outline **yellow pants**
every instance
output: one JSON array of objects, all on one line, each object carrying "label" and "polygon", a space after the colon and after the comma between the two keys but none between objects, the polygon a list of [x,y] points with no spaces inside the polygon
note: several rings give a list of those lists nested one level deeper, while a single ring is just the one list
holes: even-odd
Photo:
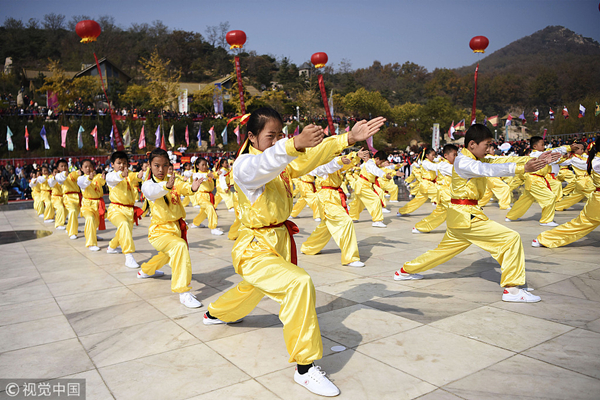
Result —
[{"label": "yellow pants", "polygon": [[553,193],[555,194],[555,201],[556,203],[560,201],[562,199],[563,195],[563,191],[562,182],[550,176],[548,179],[550,185]]},{"label": "yellow pants", "polygon": [[65,208],[63,202],[63,196],[54,196],[53,194],[52,199],[52,204],[55,211],[55,227],[64,226],[66,217],[65,212]]},{"label": "yellow pants", "polygon": [[570,169],[566,168],[561,168],[557,176],[556,177],[559,181],[564,182],[562,181],[569,183],[573,182],[575,179],[575,175]]},{"label": "yellow pants", "polygon": [[42,190],[41,193],[41,200],[43,201],[45,209],[44,212],[44,220],[48,220],[53,219],[55,215],[55,211],[53,206],[52,205],[51,195],[51,191]]},{"label": "yellow pants", "polygon": [[322,210],[316,194],[313,190],[313,186],[310,184],[303,181],[299,181],[298,184],[301,192],[301,196],[295,204],[291,213],[291,217],[297,217],[307,204],[313,212],[313,218],[322,218]]},{"label": "yellow pants", "polygon": [[560,202],[556,204],[556,211],[563,211],[583,200],[590,197],[591,194],[595,191],[595,187],[590,176],[584,176],[576,179],[575,184],[575,188],[571,194],[563,198]]},{"label": "yellow pants", "polygon": [[235,213],[235,219],[229,230],[228,235],[228,239],[231,240],[236,240],[239,234],[239,229],[241,225],[240,215],[240,211],[239,207],[238,196],[234,191],[233,196],[233,201]]},{"label": "yellow pants", "polygon": [[44,203],[42,199],[41,198],[41,194],[33,194],[32,192],[32,196],[34,201],[33,205],[35,212],[36,210],[37,215],[43,215],[44,213]]},{"label": "yellow pants", "polygon": [[123,254],[129,254],[135,252],[135,247],[132,235],[134,216],[133,218],[134,209],[129,207],[120,206],[115,204],[111,204],[108,209],[107,218],[117,229],[115,233],[115,237],[110,241],[109,246],[110,248],[115,249],[120,245]]},{"label": "yellow pants", "polygon": [[63,200],[68,216],[67,232],[69,236],[76,235],[78,234],[78,219],[80,212],[79,198],[78,194],[63,194]]},{"label": "yellow pants", "polygon": [[218,185],[215,197],[215,208],[217,207],[221,200],[224,200],[226,205],[227,209],[231,209],[233,206],[233,201],[232,192],[229,190],[225,191],[219,186]]},{"label": "yellow pants", "polygon": [[350,218],[353,220],[358,220],[361,212],[366,207],[374,222],[383,221],[382,202],[379,194],[374,188],[375,186],[369,182],[361,178],[359,178],[356,183],[355,199],[350,204],[349,210]]},{"label": "yellow pants", "polygon": [[590,198],[583,209],[577,217],[570,221],[552,229],[541,233],[537,238],[538,242],[544,246],[550,248],[554,248],[564,246],[574,242],[582,238],[597,228],[600,224],[600,192],[595,192]]},{"label": "yellow pants", "polygon": [[525,260],[522,242],[518,233],[500,224],[490,220],[483,220],[476,218],[471,221],[471,227],[466,229],[458,229],[448,228],[444,237],[436,249],[431,250],[411,261],[405,263],[403,268],[408,273],[414,274],[428,270],[453,258],[473,244],[489,252],[494,259],[501,265],[501,287],[525,285]]},{"label": "yellow pants", "polygon": [[439,192],[440,196],[440,200],[434,210],[431,214],[420,221],[414,227],[421,232],[425,233],[430,232],[442,224],[446,220],[448,208],[450,203],[451,199],[450,187],[446,186],[441,186]]},{"label": "yellow pants", "polygon": [[323,211],[324,218],[308,238],[302,245],[301,252],[307,255],[313,255],[317,254],[322,250],[332,237],[341,251],[341,258],[342,264],[348,264],[352,262],[360,260],[355,229],[352,220],[343,207],[342,208],[339,192],[331,189],[321,189],[318,193],[318,197],[323,206]]},{"label": "yellow pants", "polygon": [[83,197],[81,209],[81,213],[85,220],[84,234],[86,239],[86,247],[97,246],[97,229],[99,225],[99,213],[98,209],[99,205],[99,200],[92,200],[84,198]]},{"label": "yellow pants", "polygon": [[210,195],[207,193],[203,193],[197,192],[196,198],[200,207],[200,211],[198,215],[193,219],[193,224],[198,226],[208,217],[208,227],[211,229],[216,229],[218,222],[218,218],[215,209],[213,205],[210,201]]},{"label": "yellow pants", "polygon": [[510,192],[512,193],[512,191],[516,190],[519,186],[523,185],[525,181],[524,177],[521,175],[517,175],[519,176],[515,176],[510,179],[509,184],[508,182]]},{"label": "yellow pants", "polygon": [[214,317],[227,322],[236,321],[251,312],[265,295],[280,303],[279,318],[283,325],[283,336],[290,357],[288,361],[306,365],[322,357],[323,347],[315,306],[316,293],[311,278],[306,271],[290,262],[290,241],[287,229],[283,226],[269,230],[275,233],[270,235],[272,242],[266,243],[263,235],[257,237],[257,241],[252,241],[254,236],[251,230],[242,226],[239,237],[232,252],[236,271],[244,280],[225,293],[207,308]]},{"label": "yellow pants", "polygon": [[397,211],[401,214],[409,214],[414,212],[426,202],[428,198],[432,198],[436,199],[438,195],[437,185],[432,182],[427,180],[423,180],[419,186],[419,190],[416,196],[411,201]]},{"label": "yellow pants", "polygon": [[141,270],[148,275],[154,275],[157,269],[161,268],[168,263],[172,271],[171,280],[171,291],[178,293],[182,293],[192,290],[189,286],[191,284],[192,268],[188,245],[181,236],[181,232],[179,227],[179,223],[176,221],[158,225],[151,225],[149,229],[149,243],[160,253],[147,262],[141,265]]},{"label": "yellow pants", "polygon": [[398,185],[396,185],[393,179],[391,180],[380,180],[380,183],[381,189],[388,193],[390,196],[390,201],[397,201],[398,199],[398,195],[399,189]]},{"label": "yellow pants", "polygon": [[181,204],[185,207],[187,207],[190,203],[190,196],[183,196],[183,199],[181,199]]},{"label": "yellow pants", "polygon": [[515,220],[523,216],[533,203],[537,202],[542,209],[540,223],[548,223],[554,221],[555,211],[555,194],[547,186],[544,179],[539,177],[532,178],[530,187],[526,181],[526,187],[522,194],[514,204],[511,210],[507,213],[506,218],[513,220]]},{"label": "yellow pants", "polygon": [[482,198],[478,203],[480,207],[485,206],[490,200],[493,194],[498,200],[499,209],[504,210],[509,208],[512,196],[511,191],[509,185],[497,177],[489,177],[487,181],[487,186],[485,194]]}]

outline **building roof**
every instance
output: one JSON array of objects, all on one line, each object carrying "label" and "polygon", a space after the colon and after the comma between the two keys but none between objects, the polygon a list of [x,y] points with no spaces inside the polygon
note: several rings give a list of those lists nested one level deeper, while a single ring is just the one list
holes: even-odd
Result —
[{"label": "building roof", "polygon": [[[131,80],[131,77],[119,68],[112,62],[105,57],[99,60],[98,59],[98,64],[101,65],[105,63],[109,64],[121,74],[124,75],[127,81]],[[75,74],[74,77],[79,77],[84,75],[93,69],[97,67],[95,63],[93,64],[89,64],[87,67],[80,71]]]},{"label": "building roof", "polygon": [[312,65],[308,62],[305,62],[297,68],[300,70],[302,70],[311,69]]},{"label": "building roof", "polygon": [[[30,81],[36,79],[41,74],[45,77],[51,77],[53,76],[53,72],[45,70],[39,70],[23,69],[23,72],[26,79]],[[65,76],[70,79],[72,79],[77,73],[77,71],[65,71]]]}]

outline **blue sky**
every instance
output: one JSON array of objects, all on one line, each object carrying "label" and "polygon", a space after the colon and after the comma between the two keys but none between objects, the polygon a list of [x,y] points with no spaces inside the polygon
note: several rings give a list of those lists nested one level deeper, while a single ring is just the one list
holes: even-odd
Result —
[{"label": "blue sky", "polygon": [[472,64],[479,59],[467,46],[472,36],[483,35],[489,38],[488,54],[549,25],[562,25],[584,36],[600,41],[600,13],[597,1],[573,0],[564,1],[542,0],[500,1],[476,0],[369,0],[319,0],[278,1],[258,0],[169,1],[107,0],[92,1],[86,0],[32,0],[26,1],[0,0],[1,18],[12,17],[26,21],[30,18],[42,19],[45,14],[53,12],[66,15],[68,21],[73,15],[88,15],[95,19],[101,15],[112,15],[119,26],[125,29],[132,24],[160,20],[170,28],[205,33],[206,27],[228,21],[232,29],[244,29],[248,38],[245,48],[280,58],[285,56],[298,65],[308,60],[314,52],[323,51],[329,55],[329,64],[337,68],[342,59],[350,60],[353,68],[369,67],[375,60],[385,63],[412,61],[431,70],[438,68],[454,68]]}]

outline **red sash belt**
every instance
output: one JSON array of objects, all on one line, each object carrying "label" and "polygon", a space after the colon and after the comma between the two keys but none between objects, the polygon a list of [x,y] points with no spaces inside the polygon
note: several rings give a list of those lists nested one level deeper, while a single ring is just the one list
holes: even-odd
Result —
[{"label": "red sash belt", "polygon": [[291,246],[291,262],[297,266],[297,250],[295,241],[293,235],[299,233],[299,229],[297,225],[293,222],[289,220],[287,220],[282,223],[259,228],[257,229],[270,228],[275,228],[279,227],[283,225],[287,228],[290,238]]},{"label": "red sash belt", "polygon": [[433,180],[425,178],[421,178],[424,180],[431,181],[429,182],[435,183],[437,182],[437,178]]},{"label": "red sash belt", "polygon": [[599,187],[595,189],[596,192],[600,192],[600,187]]},{"label": "red sash belt", "polygon": [[186,244],[188,244],[188,249],[189,247],[189,245],[187,239],[187,228],[188,230],[187,224],[183,218],[180,218],[178,221],[181,233],[181,238],[185,240]]},{"label": "red sash belt", "polygon": [[63,195],[51,195],[54,197],[63,197]]},{"label": "red sash belt", "polygon": [[308,184],[312,186],[313,193],[316,193],[316,187],[314,182],[308,182],[301,180],[301,182]]},{"label": "red sash belt", "polygon": [[341,202],[342,207],[344,208],[347,213],[348,213],[347,204],[347,197],[343,190],[339,187],[322,186],[321,188],[323,189],[327,189],[334,190],[338,191],[340,196]]},{"label": "red sash belt", "polygon": [[63,195],[73,194],[77,194],[79,198],[79,207],[81,207],[82,195],[82,193],[80,192],[71,191],[71,192],[64,193]]},{"label": "red sash belt", "polygon": [[209,194],[211,204],[214,206],[215,204],[215,198],[213,193],[208,191],[200,191],[198,192],[205,193]]},{"label": "red sash belt", "polygon": [[551,186],[549,182],[546,178],[545,176],[537,174],[531,174],[531,175],[540,177],[544,179],[549,190],[553,190],[551,188]]},{"label": "red sash belt", "polygon": [[134,223],[137,225],[135,226],[139,225],[138,222],[141,218],[143,214],[144,213],[142,209],[134,205],[123,204],[115,202],[111,202],[111,204],[114,204],[120,206],[131,208],[133,208],[134,212]]},{"label": "red sash belt", "polygon": [[[374,188],[373,183],[369,182],[371,181],[365,177],[361,174],[360,173],[360,177],[370,183],[371,183],[373,191],[374,191],[377,196],[378,197],[380,196]],[[386,206],[385,205],[382,199],[380,198],[379,197],[382,207]],[[375,186],[376,184],[379,188],[379,185],[377,178],[375,181]]]},{"label": "red sash belt", "polygon": [[106,230],[105,220],[106,206],[105,202],[102,196],[99,198],[84,198],[90,200],[95,200],[99,201],[98,209],[99,217],[99,225],[98,229],[102,231],[102,230]]},{"label": "red sash belt", "polygon": [[452,198],[451,201],[452,204],[461,205],[466,205],[477,206],[478,204],[478,200],[466,199],[456,199]]}]

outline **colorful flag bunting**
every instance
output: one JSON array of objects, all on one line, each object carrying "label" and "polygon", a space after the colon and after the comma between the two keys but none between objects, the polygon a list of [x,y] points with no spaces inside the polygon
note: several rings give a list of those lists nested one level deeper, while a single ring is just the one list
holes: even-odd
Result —
[{"label": "colorful flag bunting", "polygon": [[45,127],[44,125],[40,133],[40,137],[41,136],[44,142],[44,147],[46,150],[50,149],[50,147],[48,143],[47,138]]},{"label": "colorful flag bunting", "polygon": [[174,125],[172,125],[170,130],[169,137],[168,139],[171,146],[173,149],[175,146],[175,138]]},{"label": "colorful flag bunting", "polygon": [[512,126],[512,115],[510,114],[508,114],[507,120],[505,124],[505,126]]},{"label": "colorful flag bunting", "polygon": [[374,148],[373,143],[373,136],[371,136],[366,139],[367,146],[368,144],[369,151],[373,154],[374,154],[378,151]]},{"label": "colorful flag bunting", "polygon": [[296,126],[296,127],[293,135],[295,136],[299,135],[300,131],[299,129],[299,125]]},{"label": "colorful flag bunting", "polygon": [[70,127],[62,126],[61,127],[61,147],[66,148],[66,139],[69,128]]},{"label": "colorful flag bunting", "polygon": [[131,138],[130,127],[128,126],[125,131],[123,135],[123,145],[127,148],[129,148],[131,145]]},{"label": "colorful flag bunting", "polygon": [[199,146],[201,146],[201,124],[202,124],[200,121],[199,128],[197,135],[198,145]]},{"label": "colorful flag bunting", "polygon": [[599,106],[598,102],[596,102],[595,111],[595,116],[598,116],[600,113],[600,104]]},{"label": "colorful flag bunting", "polygon": [[79,129],[78,130],[78,134],[77,139],[78,147],[79,149],[83,148],[83,137],[82,135],[84,131],[84,128],[80,125]]},{"label": "colorful flag bunting", "polygon": [[26,147],[26,151],[29,151],[29,135],[27,125],[25,128],[25,137]]},{"label": "colorful flag bunting", "polygon": [[534,122],[538,122],[539,120],[539,112],[537,109],[533,112],[534,118]]},{"label": "colorful flag bunting", "polygon": [[9,126],[7,124],[7,129],[6,138],[8,151],[14,151],[14,146],[11,136],[12,138],[13,134]]},{"label": "colorful flag bunting", "polygon": [[562,111],[562,115],[564,116],[564,120],[565,119],[569,118],[569,114],[568,110],[566,106],[565,105]]},{"label": "colorful flag bunting", "polygon": [[158,148],[161,146],[161,126],[159,125],[155,133],[155,147]]},{"label": "colorful flag bunting", "polygon": [[187,124],[186,126],[185,132],[185,136],[186,146],[190,147],[189,146],[189,130]]},{"label": "colorful flag bunting", "polygon": [[215,146],[216,140],[216,135],[214,130],[214,126],[210,126],[212,127],[209,129],[210,139],[211,146]]},{"label": "colorful flag bunting", "polygon": [[578,118],[581,118],[585,116],[585,114],[586,108],[581,104],[580,103],[579,110],[579,114]]},{"label": "colorful flag bunting", "polygon": [[145,135],[144,130],[145,127],[143,125],[140,133],[140,137],[138,141],[138,148],[141,149],[146,147]]},{"label": "colorful flag bunting", "polygon": [[453,120],[448,131],[448,137],[452,140],[454,140],[454,134],[455,130],[454,126],[454,122]]},{"label": "colorful flag bunting", "polygon": [[551,108],[549,111],[550,121],[553,121],[555,117],[554,114],[554,112]]},{"label": "colorful flag bunting", "polygon": [[114,150],[114,127],[111,127],[110,138],[110,145],[113,152]]},{"label": "colorful flag bunting", "polygon": [[495,116],[488,118],[488,122],[495,127],[498,125],[499,119],[498,115],[495,115]]},{"label": "colorful flag bunting", "polygon": [[228,144],[227,131],[227,124],[221,134],[222,137],[223,145],[227,145]]},{"label": "colorful flag bunting", "polygon": [[97,124],[91,132],[90,135],[93,136],[96,150],[98,147],[98,133]]},{"label": "colorful flag bunting", "polygon": [[464,119],[460,121],[455,125],[455,131],[465,131],[465,121]]},{"label": "colorful flag bunting", "polygon": [[236,126],[235,130],[234,128],[234,133],[236,136],[237,140],[237,144],[240,145],[241,140],[240,135],[240,131],[239,126]]}]

